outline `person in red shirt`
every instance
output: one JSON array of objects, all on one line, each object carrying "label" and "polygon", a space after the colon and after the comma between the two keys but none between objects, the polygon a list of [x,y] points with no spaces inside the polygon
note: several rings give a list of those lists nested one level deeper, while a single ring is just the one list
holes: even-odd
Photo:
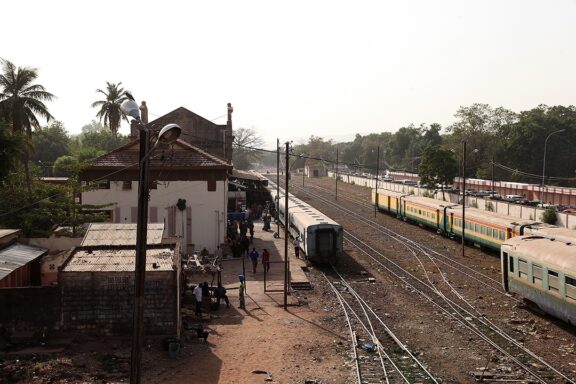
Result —
[{"label": "person in red shirt", "polygon": [[262,255],[262,261],[265,272],[269,272],[270,268],[270,254],[268,250],[266,249],[264,249]]}]

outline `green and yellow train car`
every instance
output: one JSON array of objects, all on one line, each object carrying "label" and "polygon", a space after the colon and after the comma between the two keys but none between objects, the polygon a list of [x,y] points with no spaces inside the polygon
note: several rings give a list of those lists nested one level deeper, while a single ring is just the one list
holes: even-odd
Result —
[{"label": "green and yellow train car", "polygon": [[571,324],[576,326],[576,244],[569,242],[565,242],[539,236],[516,236],[505,241],[501,248],[501,265],[503,286],[506,291],[518,294],[544,311]]}]

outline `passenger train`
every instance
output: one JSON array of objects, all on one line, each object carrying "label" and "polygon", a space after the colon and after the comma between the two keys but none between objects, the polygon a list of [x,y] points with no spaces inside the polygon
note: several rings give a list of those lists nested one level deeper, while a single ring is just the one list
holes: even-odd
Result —
[{"label": "passenger train", "polygon": [[[434,199],[379,189],[377,195],[375,190],[372,191],[372,203],[377,204],[378,210],[394,214],[403,219],[416,222],[424,226],[432,228],[438,232],[447,236],[461,238],[463,231],[465,239],[477,245],[499,251],[503,242],[512,237],[524,235],[534,235],[557,239],[562,241],[576,243],[576,231],[545,224],[534,220],[516,219],[503,215],[471,207],[465,207],[465,220],[462,219],[462,205]],[[464,220],[464,231],[462,230]]]},{"label": "passenger train", "polygon": [[[334,263],[343,250],[343,239],[344,235],[342,226],[308,204],[298,199],[294,195],[288,194],[288,227],[292,237],[300,237],[300,247],[310,261],[317,263]],[[277,197],[276,185],[270,182],[268,188],[274,202],[279,197],[279,218],[283,225],[286,225],[285,193],[283,189],[280,189],[280,195]]]},{"label": "passenger train", "polygon": [[506,291],[516,293],[535,304],[542,310],[573,325],[576,325],[576,244],[538,236],[527,235],[514,237],[505,241],[501,248],[501,265],[503,286]]},{"label": "passenger train", "polygon": [[[478,245],[499,251],[501,255],[503,285],[505,290],[516,293],[548,313],[576,326],[576,231],[542,223],[532,220],[521,220],[471,207],[466,207],[465,214],[464,235],[466,240]],[[433,199],[383,190],[372,190],[372,201],[380,210],[434,229],[439,233],[452,237],[462,237],[462,205]]]}]

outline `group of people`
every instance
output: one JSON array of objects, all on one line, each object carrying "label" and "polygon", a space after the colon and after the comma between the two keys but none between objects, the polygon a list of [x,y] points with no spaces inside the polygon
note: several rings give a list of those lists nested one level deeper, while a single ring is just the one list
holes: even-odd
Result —
[{"label": "group of people", "polygon": [[[211,306],[212,300],[211,290],[206,281],[198,284],[193,291],[193,295],[195,299],[195,313],[198,317],[202,318],[203,306],[205,310]],[[230,307],[229,297],[228,299],[226,288],[219,282],[216,287],[213,291],[213,295],[216,300],[216,308],[219,308],[220,304],[223,299],[226,304],[226,308]]]},{"label": "group of people", "polygon": [[[258,260],[260,257],[260,255],[256,248],[253,248],[249,255],[253,268],[253,273],[257,273]],[[270,254],[269,252],[265,247],[262,252],[262,262],[265,273],[270,271]]]}]

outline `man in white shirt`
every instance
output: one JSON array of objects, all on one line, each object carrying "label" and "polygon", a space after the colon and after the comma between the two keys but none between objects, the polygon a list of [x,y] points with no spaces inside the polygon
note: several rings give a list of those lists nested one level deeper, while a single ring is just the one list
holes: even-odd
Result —
[{"label": "man in white shirt", "polygon": [[201,284],[199,284],[193,289],[193,294],[196,300],[196,310],[195,312],[197,316],[201,318],[202,314],[201,308],[202,304],[202,289]]},{"label": "man in white shirt", "polygon": [[294,247],[295,251],[295,255],[298,259],[299,258],[300,242],[299,237],[296,237],[293,242]]}]

